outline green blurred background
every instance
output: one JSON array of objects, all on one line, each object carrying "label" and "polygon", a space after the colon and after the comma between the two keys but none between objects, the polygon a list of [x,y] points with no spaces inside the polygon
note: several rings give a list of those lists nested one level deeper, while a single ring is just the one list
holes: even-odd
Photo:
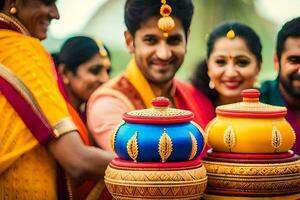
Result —
[{"label": "green blurred background", "polygon": [[[193,0],[195,7],[195,11],[192,23],[188,44],[188,50],[183,65],[177,74],[179,78],[187,80],[198,62],[205,57],[206,48],[205,43],[205,39],[214,27],[219,24],[228,21],[245,23],[254,29],[260,37],[263,45],[263,65],[259,77],[259,82],[268,79],[273,79],[276,75],[272,62],[273,58],[276,34],[282,24],[288,20],[298,16],[300,12],[300,0]],[[125,67],[130,57],[126,50],[123,35],[125,28],[123,17],[123,9],[125,0],[58,0],[57,5],[61,15],[61,19],[52,23],[48,37],[43,43],[50,52],[57,52],[66,38],[75,35],[87,35],[97,39],[101,39],[109,48],[112,54],[112,61],[113,67],[112,76],[119,74]]]}]

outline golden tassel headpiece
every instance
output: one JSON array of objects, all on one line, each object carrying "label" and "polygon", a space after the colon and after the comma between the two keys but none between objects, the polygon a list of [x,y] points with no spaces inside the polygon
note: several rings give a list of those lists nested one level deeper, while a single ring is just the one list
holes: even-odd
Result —
[{"label": "golden tassel headpiece", "polygon": [[100,40],[98,40],[96,41],[99,48],[99,53],[101,57],[107,57],[108,55],[108,54],[105,48],[104,49],[104,45],[102,41]]},{"label": "golden tassel headpiece", "polygon": [[169,34],[168,32],[174,28],[175,27],[175,23],[173,18],[169,16],[171,15],[172,10],[171,6],[166,3],[166,0],[161,0],[162,5],[160,9],[160,13],[162,17],[159,19],[158,24],[159,30],[160,28],[163,32],[163,37],[166,38],[167,38]]}]

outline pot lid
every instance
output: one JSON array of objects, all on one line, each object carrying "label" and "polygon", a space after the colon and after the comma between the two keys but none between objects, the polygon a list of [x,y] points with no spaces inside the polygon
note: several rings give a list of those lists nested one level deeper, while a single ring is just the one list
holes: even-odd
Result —
[{"label": "pot lid", "polygon": [[286,107],[277,106],[261,103],[259,100],[260,93],[258,90],[254,89],[246,89],[241,92],[242,98],[243,96],[243,101],[238,103],[223,105],[224,106],[219,106],[216,108],[216,112],[218,115],[234,117],[257,118],[268,118],[283,117],[286,115],[287,111]]},{"label": "pot lid", "polygon": [[153,107],[148,109],[136,110],[128,112],[123,115],[123,120],[127,122],[133,123],[154,124],[169,124],[180,123],[189,122],[194,118],[194,114],[191,111],[172,108],[168,107],[170,103],[168,98],[162,97],[158,97],[154,99],[153,98],[152,103]]}]

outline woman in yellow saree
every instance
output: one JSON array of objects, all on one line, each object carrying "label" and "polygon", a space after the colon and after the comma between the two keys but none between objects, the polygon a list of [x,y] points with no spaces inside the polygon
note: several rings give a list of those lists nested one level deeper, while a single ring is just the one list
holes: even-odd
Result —
[{"label": "woman in yellow saree", "polygon": [[95,148],[84,145],[78,133],[78,129],[72,120],[63,97],[59,91],[54,73],[48,53],[41,45],[40,40],[45,39],[50,20],[60,18],[54,0],[6,0],[0,2],[0,74],[1,80],[8,84],[1,84],[0,89],[0,118],[0,199],[72,199],[73,195],[65,184],[56,180],[61,177],[58,173],[58,162],[73,179],[80,180],[85,178],[97,180],[103,176],[106,167],[114,155]]}]

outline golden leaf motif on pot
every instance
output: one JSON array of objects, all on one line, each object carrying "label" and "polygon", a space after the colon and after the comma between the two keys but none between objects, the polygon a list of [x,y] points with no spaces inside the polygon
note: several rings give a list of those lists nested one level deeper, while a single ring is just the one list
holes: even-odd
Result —
[{"label": "golden leaf motif on pot", "polygon": [[227,148],[229,148],[229,149],[231,153],[231,149],[235,146],[236,142],[235,132],[234,131],[232,126],[230,126],[225,130],[224,139],[224,143]]},{"label": "golden leaf motif on pot", "polygon": [[162,162],[166,162],[166,161],[170,156],[172,152],[172,147],[173,147],[171,138],[169,136],[166,131],[166,129],[164,129],[164,131],[161,137],[160,137],[158,149],[159,150],[159,154],[162,160]]},{"label": "golden leaf motif on pot", "polygon": [[132,159],[133,161],[134,159],[135,163],[138,156],[138,143],[137,138],[138,134],[137,130],[135,133],[130,139],[127,144],[127,150],[128,154]]},{"label": "golden leaf motif on pot", "polygon": [[280,146],[281,146],[282,142],[282,136],[280,132],[276,126],[274,124],[272,131],[272,145],[275,149],[275,153]]},{"label": "golden leaf motif on pot", "polygon": [[111,134],[110,143],[113,151],[115,152],[115,141],[116,143],[115,139],[116,141],[116,136],[120,128],[125,122],[123,120],[114,130],[112,136]]},{"label": "golden leaf motif on pot", "polygon": [[194,135],[190,132],[189,131],[189,136],[190,134],[192,144],[191,151],[190,155],[189,160],[192,160],[195,156],[197,153],[197,149],[198,151],[197,146],[197,141]]}]

